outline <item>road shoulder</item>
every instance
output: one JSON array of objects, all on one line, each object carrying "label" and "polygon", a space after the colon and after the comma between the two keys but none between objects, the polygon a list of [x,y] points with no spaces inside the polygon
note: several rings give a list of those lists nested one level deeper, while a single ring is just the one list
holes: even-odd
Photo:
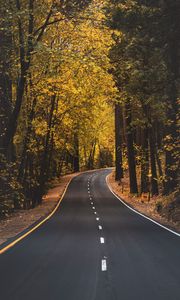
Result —
[{"label": "road shoulder", "polygon": [[28,229],[33,227],[44,219],[54,210],[56,206],[63,194],[70,181],[80,173],[76,173],[62,176],[59,181],[55,183],[53,188],[49,189],[47,193],[43,198],[42,204],[38,206],[33,209],[25,210],[20,210],[11,214],[8,218],[0,221],[0,246],[1,246],[9,242],[22,233],[28,231]]},{"label": "road shoulder", "polygon": [[148,217],[162,225],[178,233],[180,233],[180,223],[178,222],[174,222],[160,215],[156,210],[156,206],[155,199],[151,199],[150,201],[142,201],[137,197],[125,194],[122,190],[122,188],[119,182],[115,181],[114,175],[114,171],[108,176],[107,180],[108,184],[114,193],[115,194],[120,198],[128,205],[140,213]]}]

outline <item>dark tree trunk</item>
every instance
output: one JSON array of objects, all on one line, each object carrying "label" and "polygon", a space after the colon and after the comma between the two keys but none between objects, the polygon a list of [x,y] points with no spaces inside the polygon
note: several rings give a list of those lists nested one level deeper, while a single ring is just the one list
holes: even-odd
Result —
[{"label": "dark tree trunk", "polygon": [[165,172],[166,178],[165,185],[164,194],[168,194],[174,191],[178,184],[178,163],[177,165],[178,158],[176,154],[178,151],[178,115],[178,93],[177,88],[178,84],[180,67],[179,62],[180,49],[179,51],[180,43],[180,38],[179,40],[180,32],[180,23],[179,18],[180,4],[179,0],[170,1],[164,0],[164,13],[166,25],[168,29],[165,33],[165,37],[167,44],[166,48],[167,60],[167,65],[169,73],[168,88],[169,99],[167,105],[167,114],[168,122],[166,126],[166,134],[168,137],[166,155],[166,161]]},{"label": "dark tree trunk", "polygon": [[[34,0],[29,0],[29,13],[28,34],[28,48],[26,52],[25,45],[23,27],[22,25],[21,18],[18,19],[19,48],[20,58],[20,68],[21,66],[20,74],[17,86],[16,99],[14,108],[9,120],[7,127],[7,130],[4,137],[3,147],[5,148],[6,154],[7,155],[9,147],[10,149],[13,142],[13,139],[17,129],[17,124],[23,100],[24,93],[27,77],[28,72],[30,65],[31,57],[31,53],[33,49],[32,37],[34,24],[33,10],[34,8]],[[21,4],[19,0],[16,0],[16,7],[19,13],[20,11],[21,13]]]},{"label": "dark tree trunk", "polygon": [[148,128],[146,127],[142,129],[141,144],[141,193],[145,193],[149,192],[149,179],[148,175],[149,171],[149,158],[148,141]]},{"label": "dark tree trunk", "polygon": [[62,152],[63,153],[61,153],[57,168],[57,176],[61,176],[64,163],[66,154],[66,150],[64,148]]},{"label": "dark tree trunk", "polygon": [[94,168],[94,159],[96,147],[96,143],[97,143],[96,139],[92,142],[92,146],[88,160],[88,165],[87,163],[88,170],[90,170]]},{"label": "dark tree trunk", "polygon": [[6,3],[4,3],[0,9],[0,43],[1,47],[0,58],[0,153],[5,155],[4,138],[7,128],[8,123],[12,112],[12,93],[11,70],[11,65],[12,45],[11,24],[10,25],[7,7]]},{"label": "dark tree trunk", "polygon": [[158,152],[158,148],[156,146],[155,153],[156,159],[158,170],[159,175],[160,179],[160,180],[162,183],[163,191],[165,188],[165,184],[163,171],[161,159]]},{"label": "dark tree trunk", "polygon": [[39,203],[41,203],[45,185],[47,178],[48,160],[49,141],[50,141],[52,125],[53,121],[53,115],[55,107],[56,97],[56,95],[53,95],[51,99],[51,105],[50,112],[49,116],[48,127],[45,144],[43,155],[42,157],[40,170],[39,185],[37,195],[38,204]]},{"label": "dark tree trunk", "polygon": [[7,152],[10,146],[10,144],[12,144],[14,136],[16,132],[17,127],[17,123],[21,107],[23,99],[24,92],[26,81],[26,73],[22,74],[19,80],[17,88],[17,94],[15,106],[11,115],[9,121],[5,137],[4,138],[4,148],[6,149],[6,153]]},{"label": "dark tree trunk", "polygon": [[139,193],[138,192],[137,180],[136,173],[136,165],[135,158],[134,145],[132,128],[131,124],[132,120],[131,111],[131,106],[129,98],[128,100],[127,98],[125,106],[126,122],[126,131],[127,143],[128,161],[129,172],[130,186],[130,193],[135,194]]},{"label": "dark tree trunk", "polygon": [[23,144],[23,149],[21,157],[21,162],[19,168],[18,174],[18,178],[20,181],[23,180],[24,172],[26,172],[25,167],[25,163],[27,158],[27,154],[28,146],[31,136],[32,130],[32,122],[34,118],[35,113],[35,109],[37,100],[38,99],[34,98],[32,105],[31,111],[28,117],[28,126],[26,132],[26,133]]},{"label": "dark tree trunk", "polygon": [[122,157],[122,146],[121,129],[121,122],[122,114],[121,107],[119,103],[116,103],[115,106],[115,179],[116,181],[121,180],[122,177],[123,179],[123,174]]},{"label": "dark tree trunk", "polygon": [[92,169],[94,169],[94,163],[95,157],[96,145],[96,141],[95,139],[92,151],[92,156],[91,154],[92,160]]},{"label": "dark tree trunk", "polygon": [[73,168],[74,172],[79,172],[80,170],[79,154],[79,139],[78,134],[79,133],[75,132],[74,137],[74,155],[73,164]]},{"label": "dark tree trunk", "polygon": [[55,165],[53,163],[53,158],[52,160],[53,155],[54,143],[54,133],[52,132],[50,140],[49,153],[48,158],[47,169],[46,173],[47,175],[46,177],[47,179],[53,177],[51,176],[55,175],[55,171],[56,171],[54,167]]},{"label": "dark tree trunk", "polygon": [[153,128],[151,127],[149,127],[149,141],[150,155],[151,173],[151,190],[152,196],[157,195],[159,194],[157,177],[156,160],[155,151],[156,153],[155,146],[154,138],[153,133]]}]

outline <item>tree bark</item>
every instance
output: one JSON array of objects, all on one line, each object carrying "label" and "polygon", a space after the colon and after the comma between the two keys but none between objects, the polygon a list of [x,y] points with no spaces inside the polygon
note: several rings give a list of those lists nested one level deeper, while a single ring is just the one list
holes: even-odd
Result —
[{"label": "tree bark", "polygon": [[116,181],[121,180],[122,177],[123,179],[123,173],[122,156],[122,146],[121,129],[121,124],[120,119],[122,116],[121,107],[119,103],[116,103],[115,106],[115,179]]},{"label": "tree bark", "polygon": [[147,125],[146,127],[142,129],[141,144],[141,180],[141,193],[145,193],[149,192],[149,179],[148,175],[149,171],[149,158],[148,141],[148,130]]},{"label": "tree bark", "polygon": [[[25,87],[26,81],[27,72],[29,68],[30,64],[30,54],[27,58],[28,60],[26,61],[26,55],[23,30],[21,19],[22,18],[18,18],[18,25],[19,43],[20,63],[21,70],[20,71],[20,75],[17,86],[16,99],[15,105],[12,113],[9,120],[6,133],[4,137],[4,147],[6,150],[6,155],[7,153],[9,148],[13,141],[14,136],[16,132],[18,119],[22,104]],[[21,5],[19,0],[16,0],[16,5],[18,12],[21,12]]]},{"label": "tree bark", "polygon": [[87,165],[89,170],[93,169],[94,167],[94,159],[96,147],[97,140],[95,138],[94,141],[92,143],[92,148],[91,148],[88,160],[88,165]]},{"label": "tree bark", "polygon": [[53,95],[51,99],[51,105],[50,112],[49,116],[48,127],[45,144],[44,150],[41,162],[40,169],[39,185],[37,195],[37,199],[38,203],[41,203],[42,199],[42,197],[46,180],[47,180],[48,159],[49,141],[50,141],[52,125],[53,121],[53,115],[55,107],[56,97],[56,95]]},{"label": "tree bark", "polygon": [[30,139],[32,131],[32,122],[34,118],[35,113],[35,109],[37,101],[37,100],[35,97],[33,100],[31,111],[28,117],[28,124],[27,128],[26,133],[23,144],[23,149],[21,157],[21,162],[19,166],[18,175],[18,180],[20,181],[24,180],[24,172],[26,172],[25,167],[25,163],[27,158],[27,154],[28,146]]},{"label": "tree bark", "polygon": [[162,183],[163,191],[165,188],[165,184],[163,171],[161,159],[158,152],[158,148],[156,146],[155,153],[156,159],[158,170],[159,175]]},{"label": "tree bark", "polygon": [[166,24],[169,28],[165,33],[165,37],[167,45],[166,48],[166,53],[167,65],[169,74],[168,83],[168,95],[169,97],[167,105],[167,115],[168,121],[166,127],[166,131],[167,139],[165,172],[166,178],[165,183],[164,194],[168,194],[174,191],[178,184],[178,157],[176,153],[178,153],[178,92],[177,88],[178,84],[180,67],[179,64],[179,59],[180,51],[179,53],[180,39],[179,40],[180,32],[180,23],[179,18],[180,4],[179,0],[170,1],[168,0],[164,0],[163,8],[163,12],[165,19]]},{"label": "tree bark", "polygon": [[152,127],[149,127],[149,141],[150,155],[151,173],[151,190],[152,196],[154,196],[159,194],[157,173],[156,162],[155,150],[155,146],[153,134],[153,130]]},{"label": "tree bark", "polygon": [[139,193],[138,192],[137,180],[136,171],[136,165],[135,158],[134,145],[132,129],[131,123],[132,121],[131,106],[130,101],[131,100],[127,99],[125,105],[126,123],[126,131],[127,143],[128,161],[129,172],[130,186],[130,193],[135,194]]},{"label": "tree bark", "polygon": [[9,10],[7,10],[7,5],[5,2],[0,9],[0,18],[1,16],[0,25],[0,42],[1,46],[0,61],[0,152],[1,154],[5,154],[4,140],[4,137],[6,133],[7,127],[12,111],[12,92],[11,69],[11,65],[12,45],[11,22],[10,22],[8,14]]},{"label": "tree bark", "polygon": [[74,137],[74,153],[73,164],[73,168],[74,172],[79,172],[80,170],[79,154],[79,139],[78,134],[79,133],[75,132]]}]

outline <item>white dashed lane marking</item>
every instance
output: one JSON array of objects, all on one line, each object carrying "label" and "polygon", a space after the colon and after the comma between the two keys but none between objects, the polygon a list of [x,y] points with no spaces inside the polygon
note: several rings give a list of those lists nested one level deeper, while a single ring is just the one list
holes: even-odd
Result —
[{"label": "white dashed lane marking", "polygon": [[[101,260],[101,268],[102,272],[107,271],[107,265],[106,258],[104,255],[104,259]],[[90,182],[89,182],[91,178],[89,178],[88,183],[88,192],[91,205],[93,205],[92,208],[94,210],[96,210],[95,209],[94,202],[93,204],[92,198],[90,194]],[[103,244],[105,243],[105,241],[104,237],[100,237],[100,243]],[[98,229],[101,230],[102,230],[102,226],[100,225],[98,225]],[[96,217],[96,221],[99,221],[99,217]],[[95,215],[97,215],[97,212],[95,211],[94,212]]]},{"label": "white dashed lane marking", "polygon": [[100,243],[103,244],[105,243],[104,237],[100,237]]},{"label": "white dashed lane marking", "polygon": [[107,271],[107,266],[106,259],[103,259],[101,262],[101,270],[103,271]]}]

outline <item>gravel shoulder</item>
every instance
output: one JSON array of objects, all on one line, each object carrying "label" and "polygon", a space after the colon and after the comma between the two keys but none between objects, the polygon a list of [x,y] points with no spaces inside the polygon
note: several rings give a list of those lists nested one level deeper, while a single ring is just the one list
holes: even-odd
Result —
[{"label": "gravel shoulder", "polygon": [[15,236],[20,233],[39,220],[47,215],[52,212],[63,193],[70,180],[79,174],[80,173],[73,173],[75,174],[71,174],[64,176],[63,175],[57,183],[57,181],[53,183],[53,188],[51,188],[43,198],[42,204],[38,206],[33,209],[27,210],[20,210],[16,212],[13,212],[9,217],[5,219],[0,221],[0,245],[5,242],[9,239]]}]

